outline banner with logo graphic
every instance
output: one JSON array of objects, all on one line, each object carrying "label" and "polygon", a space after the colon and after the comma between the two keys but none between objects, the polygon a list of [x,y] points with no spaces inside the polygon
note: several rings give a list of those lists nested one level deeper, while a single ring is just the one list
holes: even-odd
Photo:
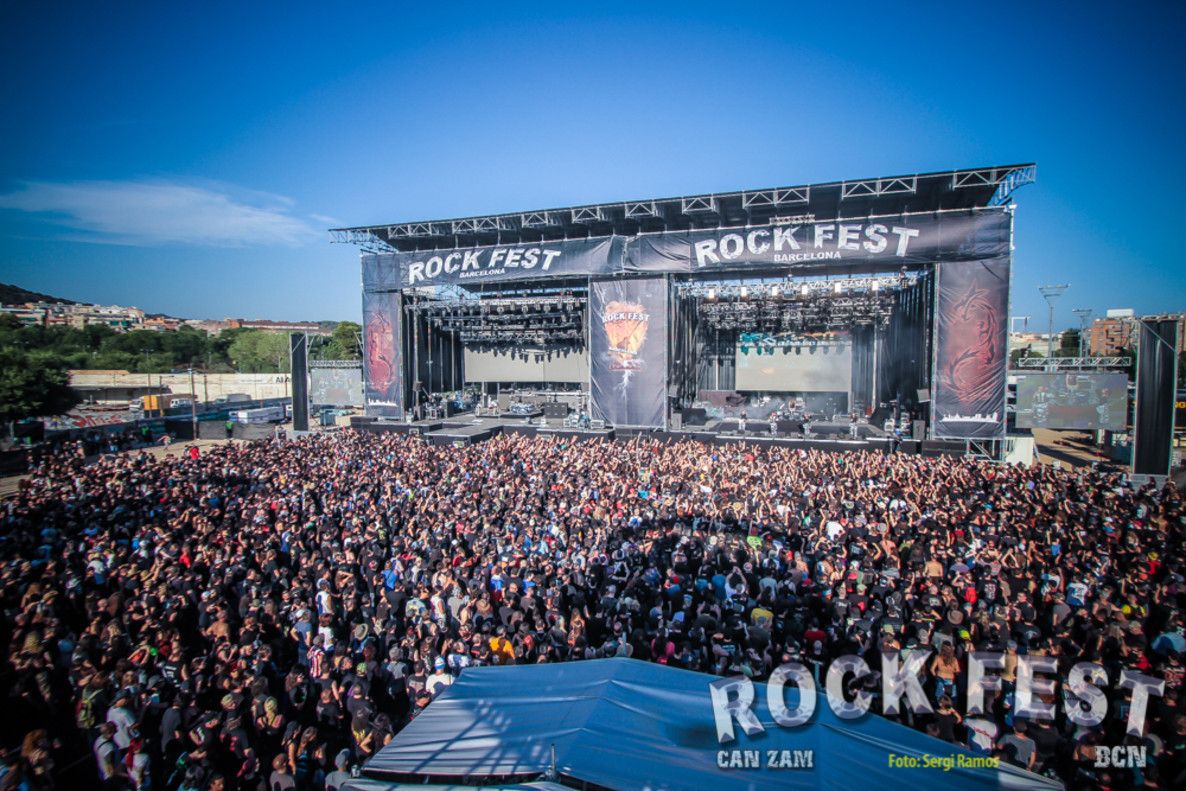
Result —
[{"label": "banner with logo graphic", "polygon": [[497,283],[564,277],[597,277],[627,272],[686,273],[704,271],[740,271],[754,266],[807,267],[832,262],[867,262],[895,266],[943,261],[989,259],[1009,253],[1010,219],[1005,209],[805,222],[773,222],[768,225],[645,234],[634,238],[612,236],[590,239],[526,242],[508,245],[362,255],[364,291],[454,284]]},{"label": "banner with logo graphic", "polygon": [[370,416],[402,417],[404,393],[402,369],[402,295],[398,292],[363,292],[363,342],[366,414]]},{"label": "banner with logo graphic", "polygon": [[750,266],[807,266],[838,261],[867,261],[893,267],[944,260],[968,260],[995,257],[1009,253],[1010,216],[1003,210],[960,213],[943,213],[814,222],[788,222],[753,227],[700,230],[642,235],[628,242],[623,265],[627,271],[662,272],[689,272],[744,269]]},{"label": "banner with logo graphic", "polygon": [[624,237],[611,236],[591,239],[527,242],[511,245],[378,254],[364,258],[364,288],[370,283],[376,286],[394,281],[402,288],[457,284],[461,285],[609,274],[620,270]]},{"label": "banner with logo graphic", "polygon": [[938,267],[933,408],[934,436],[938,438],[967,439],[993,439],[1004,435],[1007,367],[1007,318],[1010,272],[1010,258],[1003,256],[989,260],[941,263]]},{"label": "banner with logo graphic", "polygon": [[668,286],[665,278],[642,278],[625,280],[593,281],[590,291],[590,381],[593,416],[611,425],[659,428],[665,426],[668,336]]}]

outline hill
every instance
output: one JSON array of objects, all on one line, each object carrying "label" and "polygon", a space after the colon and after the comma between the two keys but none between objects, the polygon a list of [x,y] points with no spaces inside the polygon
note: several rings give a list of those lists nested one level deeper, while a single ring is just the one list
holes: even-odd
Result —
[{"label": "hill", "polygon": [[66,304],[79,304],[74,301],[27,290],[14,285],[0,283],[0,303],[5,305],[22,304],[28,302],[44,302]]}]

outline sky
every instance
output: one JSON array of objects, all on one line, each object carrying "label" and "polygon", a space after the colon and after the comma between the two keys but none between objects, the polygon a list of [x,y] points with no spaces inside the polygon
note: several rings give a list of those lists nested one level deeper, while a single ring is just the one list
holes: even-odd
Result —
[{"label": "sky", "polygon": [[358,250],[329,240],[328,227],[449,218],[573,205],[1035,162],[1038,182],[1018,190],[1011,316],[1030,316],[1029,329],[1044,330],[1047,312],[1038,285],[1069,283],[1057,306],[1057,326],[1077,324],[1071,309],[1131,307],[1141,313],[1186,310],[1186,273],[1181,248],[1180,185],[1186,182],[1185,4],[862,2],[835,3],[519,4],[277,3],[4,3],[0,18],[0,282],[82,301],[131,305],[184,318],[360,319]]}]

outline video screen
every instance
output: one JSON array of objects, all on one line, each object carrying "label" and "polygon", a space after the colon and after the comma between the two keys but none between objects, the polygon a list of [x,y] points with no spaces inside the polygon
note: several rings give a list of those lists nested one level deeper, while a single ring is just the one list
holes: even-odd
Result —
[{"label": "video screen", "polygon": [[781,348],[739,344],[736,351],[736,390],[741,391],[806,393],[811,392],[848,392],[851,386],[852,372],[852,344],[819,347],[805,346]]},{"label": "video screen", "polygon": [[1120,431],[1127,427],[1128,377],[1123,373],[1029,373],[1017,376],[1016,425],[1020,428],[1037,428]]},{"label": "video screen", "polygon": [[310,368],[310,402],[320,406],[350,406],[359,407],[363,406],[363,389],[361,368]]}]

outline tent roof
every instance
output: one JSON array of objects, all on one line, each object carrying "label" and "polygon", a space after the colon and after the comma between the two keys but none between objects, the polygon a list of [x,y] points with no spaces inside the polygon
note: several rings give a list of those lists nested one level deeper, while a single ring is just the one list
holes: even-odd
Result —
[{"label": "tent roof", "polygon": [[[522,782],[540,779],[551,767],[553,750],[556,770],[561,777],[609,788],[683,789],[712,787],[715,791],[769,787],[804,788],[851,788],[866,784],[887,788],[907,788],[930,779],[967,788],[1060,788],[1059,784],[1009,766],[998,769],[889,769],[888,755],[971,756],[969,752],[873,714],[854,720],[839,720],[820,695],[811,725],[793,729],[777,727],[766,708],[766,684],[755,684],[755,711],[766,732],[749,738],[738,727],[736,741],[718,745],[708,686],[714,676],[624,658],[541,665],[469,668],[362,769],[366,778],[399,782]],[[814,769],[783,770],[767,768],[767,750],[814,749]],[[716,758],[721,750],[759,750],[762,769],[719,769]],[[794,707],[798,690],[786,689],[787,704]]]}]

